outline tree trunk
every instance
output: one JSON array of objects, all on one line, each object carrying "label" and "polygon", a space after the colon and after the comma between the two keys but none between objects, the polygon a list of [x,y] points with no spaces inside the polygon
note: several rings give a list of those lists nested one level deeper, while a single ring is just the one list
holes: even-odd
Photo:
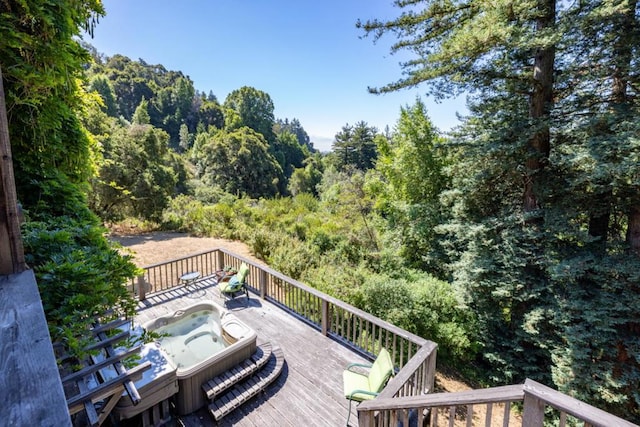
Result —
[{"label": "tree trunk", "polygon": [[27,267],[25,261],[22,239],[20,229],[20,212],[17,200],[13,167],[13,162],[9,137],[8,121],[5,104],[5,97],[2,72],[0,68],[0,275],[7,275],[23,272]]},{"label": "tree trunk", "polygon": [[[635,32],[635,12],[637,0],[630,0],[626,10],[619,15],[618,19],[614,19],[614,27],[617,31],[613,47],[613,63],[611,103],[611,109],[613,113],[625,114],[630,105],[627,92],[629,80],[630,67],[633,55],[632,46],[628,37]],[[598,211],[590,214],[589,223],[589,235],[599,238],[598,243],[605,248],[609,233],[612,196],[612,191],[610,189],[600,197],[600,206]]]},{"label": "tree trunk", "polygon": [[[613,78],[612,101],[614,109],[622,110],[628,108],[629,101],[627,92],[633,54],[632,49],[633,47],[629,40],[629,35],[634,34],[637,30],[636,14],[635,14],[638,0],[629,0],[626,11],[621,15],[620,23],[617,27],[619,31],[614,47],[614,69]],[[627,225],[626,240],[632,250],[640,257],[640,203],[635,203],[630,207],[627,219]]]},{"label": "tree trunk", "polygon": [[[526,170],[523,199],[525,213],[533,213],[541,208],[540,202],[535,192],[534,186],[537,173],[543,169],[547,162],[550,151],[550,137],[549,124],[544,122],[549,116],[553,98],[553,78],[555,54],[554,45],[536,50],[533,69],[534,87],[530,99],[529,117],[536,123],[536,130],[529,141],[529,156],[525,162]],[[556,5],[555,0],[540,0],[539,5],[542,15],[537,19],[536,26],[537,31],[542,31],[553,26],[555,22]],[[529,218],[526,222],[538,222],[540,218],[534,219],[537,215],[533,218]]]},{"label": "tree trunk", "polygon": [[626,237],[628,243],[633,251],[640,257],[640,204],[632,207],[628,216],[628,225]]}]

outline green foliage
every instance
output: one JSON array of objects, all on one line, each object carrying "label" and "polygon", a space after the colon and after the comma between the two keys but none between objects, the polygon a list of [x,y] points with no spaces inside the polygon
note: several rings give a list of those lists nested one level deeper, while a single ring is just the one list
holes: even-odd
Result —
[{"label": "green foliage", "polygon": [[[106,106],[110,105],[109,99],[113,94],[116,112],[107,111],[110,116],[119,116],[131,121],[136,110],[143,100],[147,100],[149,120],[140,123],[150,124],[167,132],[170,137],[169,141],[172,148],[178,149],[180,145],[180,126],[186,125],[190,133],[195,134],[201,127],[205,132],[209,127],[222,128],[224,123],[223,111],[214,96],[210,99],[195,90],[190,79],[179,72],[168,70],[161,65],[151,65],[142,60],[134,61],[122,55],[105,58],[99,55],[94,55],[95,61],[87,72],[92,82],[100,82],[98,88],[92,83],[92,89],[98,90],[105,100]],[[109,88],[104,87],[107,80]]]},{"label": "green foliage", "polygon": [[387,222],[388,240],[395,246],[399,247],[400,255],[411,265],[434,273],[442,277],[447,277],[442,265],[446,262],[435,227],[443,222],[445,217],[439,197],[449,184],[444,170],[448,162],[443,140],[428,118],[425,106],[419,98],[414,105],[402,108],[398,122],[390,140],[383,138],[378,139],[380,154],[375,168],[380,174],[383,182],[370,181],[367,192],[376,196],[376,205]]},{"label": "green foliage", "polygon": [[138,271],[128,256],[123,256],[104,239],[104,230],[93,223],[64,216],[57,216],[41,221],[30,221],[25,225],[24,240],[27,261],[35,271],[51,335],[53,341],[63,342],[73,355],[81,355],[83,347],[94,338],[88,331],[92,322],[99,318],[112,319],[120,316],[131,317],[135,314],[136,304],[127,285]]},{"label": "green foliage", "polygon": [[228,121],[225,127],[226,131],[233,131],[245,126],[262,135],[265,141],[269,144],[274,143],[275,137],[273,130],[274,120],[274,106],[273,102],[268,94],[252,87],[244,86],[239,89],[232,91],[225,100],[224,107],[234,113],[234,120]]},{"label": "green foliage", "polygon": [[27,214],[27,220],[23,228],[25,255],[28,263],[35,271],[52,339],[66,344],[71,355],[81,357],[90,322],[112,310],[111,316],[132,316],[136,304],[125,286],[137,271],[129,258],[122,256],[108,244],[95,216],[89,211],[84,194],[87,179],[94,170],[94,141],[80,124],[79,115],[100,131],[98,116],[86,109],[91,105],[90,98],[80,90],[79,79],[88,56],[77,41],[82,29],[91,32],[97,20],[104,12],[100,1],[55,1],[24,0],[0,2],[0,51],[18,196]]},{"label": "green foliage", "polygon": [[149,220],[159,220],[163,210],[167,205],[169,198],[174,192],[178,183],[178,173],[182,174],[182,180],[187,177],[179,158],[169,152],[167,144],[169,137],[165,132],[150,125],[134,124],[125,128],[115,125],[110,134],[103,144],[103,160],[100,165],[98,178],[94,182],[91,194],[91,205],[94,211],[100,213],[103,218],[111,220],[118,220],[130,215]]},{"label": "green foliage", "polygon": [[304,168],[296,168],[289,179],[288,190],[291,195],[295,196],[302,193],[306,193],[318,196],[317,187],[322,180],[322,176],[324,168],[320,159],[317,155],[315,155],[306,159]]},{"label": "green foliage", "polygon": [[472,360],[475,354],[474,339],[470,311],[461,306],[450,284],[421,273],[406,271],[393,277],[387,274],[376,274],[368,276],[359,290],[356,302],[359,307],[366,311],[418,335],[439,343],[439,358],[446,363],[452,363],[457,360]]},{"label": "green foliage", "polygon": [[207,140],[197,139],[197,153],[193,153],[198,160],[197,168],[203,181],[210,185],[217,185],[230,194],[245,194],[252,198],[273,196],[278,193],[278,177],[282,175],[282,170],[276,160],[269,152],[267,144],[263,137],[248,127],[242,127],[232,132],[220,131]]},{"label": "green foliage", "polygon": [[117,113],[116,97],[110,82],[104,75],[97,75],[91,79],[89,86],[89,91],[94,91],[99,94],[103,101],[103,111],[109,116],[116,117]]},{"label": "green foliage", "polygon": [[[439,197],[447,216],[435,221],[440,246],[447,249],[454,284],[477,315],[478,337],[482,339],[481,370],[493,383],[518,382],[527,376],[546,382],[630,420],[640,421],[640,397],[637,392],[640,364],[638,349],[637,274],[640,269],[640,210],[638,170],[638,114],[637,77],[633,71],[638,59],[639,16],[636,2],[478,2],[466,1],[455,3],[433,1],[396,3],[404,12],[395,19],[357,24],[376,39],[391,32],[397,39],[391,51],[409,50],[415,56],[404,63],[404,78],[371,91],[385,92],[426,83],[428,92],[441,98],[465,91],[472,94],[469,100],[470,114],[450,140],[456,161],[447,168],[451,182]],[[414,219],[434,218],[438,210],[430,208],[412,216],[410,211],[399,213],[393,223]],[[381,171],[390,182],[397,182],[390,157]],[[417,186],[417,178],[412,176],[408,190],[430,190],[429,185]],[[379,203],[384,212],[395,206],[392,197]],[[396,147],[389,146],[380,151],[386,156]],[[412,228],[413,238],[422,235]]]},{"label": "green foliage", "polygon": [[149,104],[147,100],[143,97],[139,105],[137,106],[131,119],[132,124],[137,125],[145,125],[150,124],[150,117],[148,112]]},{"label": "green foliage", "polygon": [[313,146],[309,136],[302,126],[298,119],[295,118],[290,121],[287,119],[277,119],[275,123],[273,128],[276,135],[287,132],[293,134],[296,138],[300,146],[305,147],[309,153],[316,153],[317,151]]},{"label": "green foliage", "polygon": [[346,124],[339,133],[335,135],[335,140],[332,147],[333,149],[334,166],[341,171],[353,168],[363,171],[370,169],[374,166],[377,156],[377,150],[375,141],[378,131],[375,127],[370,127],[365,121],[361,121],[352,126]]}]

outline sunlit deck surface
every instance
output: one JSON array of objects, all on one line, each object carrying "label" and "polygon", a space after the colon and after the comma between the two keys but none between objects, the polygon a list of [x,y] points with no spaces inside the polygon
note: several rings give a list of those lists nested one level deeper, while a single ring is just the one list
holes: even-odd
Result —
[{"label": "sunlit deck surface", "polygon": [[[188,427],[217,425],[222,426],[345,426],[349,402],[343,397],[342,371],[349,362],[367,362],[362,357],[335,341],[323,335],[302,321],[277,306],[250,293],[250,300],[248,306],[244,296],[225,302],[213,281],[207,278],[187,287],[182,286],[159,294],[148,296],[146,300],[139,303],[139,309],[136,321],[141,324],[151,319],[168,314],[199,301],[212,300],[232,311],[236,316],[257,332],[259,341],[268,341],[282,348],[286,362],[281,376],[262,393],[228,415],[216,424],[205,409],[179,419]],[[353,427],[357,424],[357,414],[354,403],[350,423]]]}]

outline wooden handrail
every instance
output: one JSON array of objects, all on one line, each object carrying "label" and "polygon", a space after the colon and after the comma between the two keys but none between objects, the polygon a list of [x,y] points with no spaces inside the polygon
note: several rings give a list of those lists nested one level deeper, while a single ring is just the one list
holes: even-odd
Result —
[{"label": "wooden handrail", "polygon": [[[407,331],[270,268],[221,248],[214,249],[161,263],[157,263],[144,268],[145,274],[133,282],[141,284],[157,279],[159,283],[149,283],[150,294],[179,286],[179,276],[185,273],[185,269],[200,272],[205,279],[226,266],[238,267],[242,262],[250,266],[250,274],[247,281],[249,290],[285,309],[325,335],[340,341],[373,361],[381,346],[387,348],[390,352],[398,371],[396,378],[387,385],[386,393],[390,397],[420,394],[433,391],[437,345],[432,342]],[[143,291],[138,294],[141,299],[145,298],[147,293]]]},{"label": "wooden handrail", "polygon": [[420,407],[430,408],[433,407],[446,407],[464,405],[470,405],[490,403],[495,403],[507,401],[518,401],[523,399],[524,395],[523,385],[509,385],[505,386],[474,390],[468,390],[455,392],[439,393],[434,393],[418,396],[410,396],[399,398],[384,398],[379,396],[375,399],[362,402],[358,407],[358,411],[380,411],[394,409],[412,409]]},{"label": "wooden handrail", "polygon": [[[502,426],[510,426],[509,407],[511,403],[523,401],[522,427],[542,427],[544,422],[545,408],[550,407],[559,412],[561,419],[566,419],[566,415],[570,415],[586,425],[597,427],[638,427],[637,425],[529,379],[523,384],[447,393],[437,393],[419,396],[398,397],[394,398],[379,396],[375,399],[363,402],[358,407],[359,427],[365,427],[385,425],[393,425],[397,422],[408,417],[411,411],[421,417],[430,412],[433,425],[437,425],[438,409],[452,426],[459,407],[467,406],[466,417],[468,426],[473,425],[473,405],[486,405],[488,415],[493,404],[505,404]],[[484,420],[479,420],[481,425],[488,426],[492,425],[491,416],[487,415]]]},{"label": "wooden handrail", "polygon": [[[596,427],[607,427],[611,426],[622,427],[638,427],[637,425],[625,420],[558,391],[532,380],[527,379],[523,386],[524,393],[533,399],[542,401],[545,404],[581,420],[590,425]],[[525,407],[523,415],[523,426],[528,420],[527,406],[525,400]]]},{"label": "wooden handrail", "polygon": [[[411,360],[392,378],[376,400],[410,395],[418,396],[433,392],[434,380],[437,345],[430,341],[422,347],[421,347]],[[414,388],[413,392],[406,393],[405,389],[408,385]],[[422,372],[420,377],[416,379],[416,374]]]},{"label": "wooden handrail", "polygon": [[[485,425],[491,425],[492,404],[504,404],[503,426],[509,426],[511,402],[524,401],[523,427],[541,427],[544,408],[548,406],[560,411],[561,419],[568,414],[592,426],[608,426],[639,427],[633,424],[530,380],[524,384],[458,392],[433,394],[437,344],[413,334],[348,304],[282,274],[266,266],[220,248],[215,249],[145,267],[145,274],[137,279],[137,284],[145,284],[145,279],[152,280],[150,270],[161,270],[155,276],[160,277],[160,284],[150,283],[151,294],[179,286],[179,277],[187,269],[200,272],[205,279],[228,264],[237,268],[243,262],[250,266],[249,289],[264,299],[269,300],[303,320],[323,334],[337,339],[373,360],[377,346],[389,346],[398,371],[377,398],[362,403],[358,406],[359,426],[391,426],[400,421],[407,423],[411,412],[420,420],[424,421],[430,410],[432,422],[438,417],[437,408],[445,408],[451,424],[456,415],[456,406],[467,405],[467,425],[471,425],[474,405],[487,405]],[[139,297],[144,300],[146,292],[140,292]]]}]

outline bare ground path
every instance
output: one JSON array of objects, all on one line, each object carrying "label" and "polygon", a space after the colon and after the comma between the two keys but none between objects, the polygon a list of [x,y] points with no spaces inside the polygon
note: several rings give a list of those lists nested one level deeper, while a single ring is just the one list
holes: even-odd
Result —
[{"label": "bare ground path", "polygon": [[109,236],[110,240],[120,243],[125,249],[133,255],[135,264],[139,267],[143,267],[217,248],[222,248],[261,264],[265,263],[253,256],[249,247],[245,243],[225,239],[205,237],[193,237],[186,233],[168,232],[150,232],[152,233],[132,234],[113,233]]}]

